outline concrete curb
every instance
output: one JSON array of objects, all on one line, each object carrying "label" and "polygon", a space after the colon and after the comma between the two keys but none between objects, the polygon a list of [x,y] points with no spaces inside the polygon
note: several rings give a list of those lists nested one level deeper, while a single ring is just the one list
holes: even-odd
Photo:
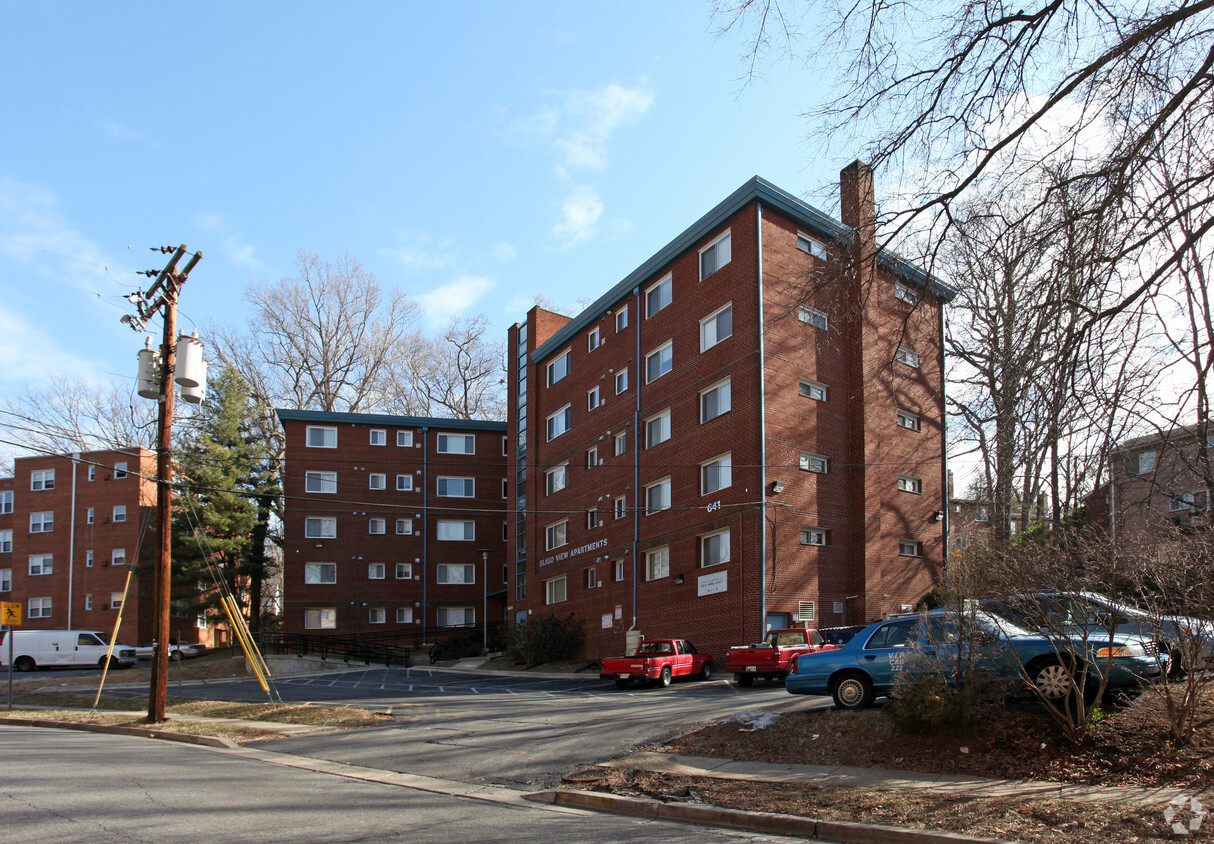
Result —
[{"label": "concrete curb", "polygon": [[241,746],[225,738],[180,733],[159,729],[130,727],[62,721],[54,721],[24,718],[0,717],[0,724],[104,733],[135,736],[218,748],[233,749]]},{"label": "concrete curb", "polygon": [[819,820],[811,818],[727,809],[704,805],[676,803],[602,793],[554,789],[527,794],[525,799],[537,802],[626,815],[655,820],[670,820],[703,825],[741,829],[760,833],[832,840],[849,844],[1016,844],[1002,839],[977,838],[954,833],[918,830],[852,822]]}]

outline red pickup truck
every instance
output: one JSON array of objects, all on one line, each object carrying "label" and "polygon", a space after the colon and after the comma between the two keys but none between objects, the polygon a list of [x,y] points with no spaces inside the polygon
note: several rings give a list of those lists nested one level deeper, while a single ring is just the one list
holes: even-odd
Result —
[{"label": "red pickup truck", "polygon": [[624,689],[632,680],[647,681],[662,687],[669,686],[673,678],[691,676],[706,680],[711,676],[713,668],[712,655],[699,653],[689,641],[682,639],[654,639],[641,642],[633,656],[605,658],[602,663],[600,679],[614,679],[617,688]]},{"label": "red pickup truck", "polygon": [[763,642],[751,645],[731,647],[727,655],[726,670],[734,674],[737,684],[742,687],[748,687],[752,685],[756,677],[764,677],[769,681],[782,680],[788,675],[793,659],[802,654],[835,649],[837,645],[828,645],[817,630],[806,628],[771,629]]}]

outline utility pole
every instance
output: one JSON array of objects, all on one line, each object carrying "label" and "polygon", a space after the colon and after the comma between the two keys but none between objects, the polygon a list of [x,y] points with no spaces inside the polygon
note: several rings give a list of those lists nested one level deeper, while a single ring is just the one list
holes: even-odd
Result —
[{"label": "utility pole", "polygon": [[195,252],[182,270],[175,268],[188,249],[184,244],[174,250],[170,247],[152,248],[164,254],[173,253],[163,270],[149,270],[142,274],[156,279],[147,292],[138,291],[127,297],[137,308],[137,316],[126,315],[121,320],[139,332],[154,315],[161,314],[163,321],[163,337],[160,352],[157,449],[157,556],[154,573],[154,617],[156,624],[156,647],[153,656],[147,722],[157,723],[165,720],[170,643],[172,462],[171,435],[175,399],[174,374],[176,359],[177,298],[190,272],[202,257],[200,252]]}]

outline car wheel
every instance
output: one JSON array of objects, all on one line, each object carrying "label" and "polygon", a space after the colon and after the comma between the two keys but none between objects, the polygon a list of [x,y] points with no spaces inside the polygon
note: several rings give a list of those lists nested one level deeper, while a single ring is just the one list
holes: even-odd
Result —
[{"label": "car wheel", "polygon": [[35,661],[30,656],[21,656],[16,659],[13,664],[14,668],[18,671],[25,672],[33,671],[35,669],[36,665]]},{"label": "car wheel", "polygon": [[174,651],[171,651],[169,657],[170,661],[178,662],[182,659],[181,653],[178,649]]},{"label": "car wheel", "polygon": [[753,675],[741,673],[736,675],[736,680],[738,687],[747,688],[752,686],[754,681]]},{"label": "car wheel", "polygon": [[713,668],[711,661],[706,661],[703,665],[699,674],[699,680],[708,680],[712,676]]},{"label": "car wheel", "polygon": [[615,678],[615,685],[617,689],[625,689],[630,684],[628,679]]},{"label": "car wheel", "polygon": [[1074,691],[1071,675],[1067,668],[1059,662],[1051,661],[1037,665],[1030,674],[1035,688],[1040,696],[1048,700],[1057,702],[1063,700]]},{"label": "car wheel", "polygon": [[671,684],[672,678],[671,670],[669,666],[662,668],[659,678],[654,682],[661,687],[667,687]]},{"label": "car wheel", "polygon": [[871,706],[875,698],[874,690],[871,680],[868,676],[858,672],[852,672],[843,675],[836,680],[832,687],[831,694],[837,709],[859,709]]}]

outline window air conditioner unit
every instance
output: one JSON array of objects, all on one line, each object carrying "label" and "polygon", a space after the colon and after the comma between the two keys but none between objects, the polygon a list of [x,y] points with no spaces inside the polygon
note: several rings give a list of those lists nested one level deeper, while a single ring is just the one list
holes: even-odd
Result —
[{"label": "window air conditioner unit", "polygon": [[101,564],[104,568],[110,565],[110,561],[108,560],[102,560]]},{"label": "window air conditioner unit", "polygon": [[100,607],[101,610],[110,610],[110,606],[107,602],[106,604],[102,604]]}]

